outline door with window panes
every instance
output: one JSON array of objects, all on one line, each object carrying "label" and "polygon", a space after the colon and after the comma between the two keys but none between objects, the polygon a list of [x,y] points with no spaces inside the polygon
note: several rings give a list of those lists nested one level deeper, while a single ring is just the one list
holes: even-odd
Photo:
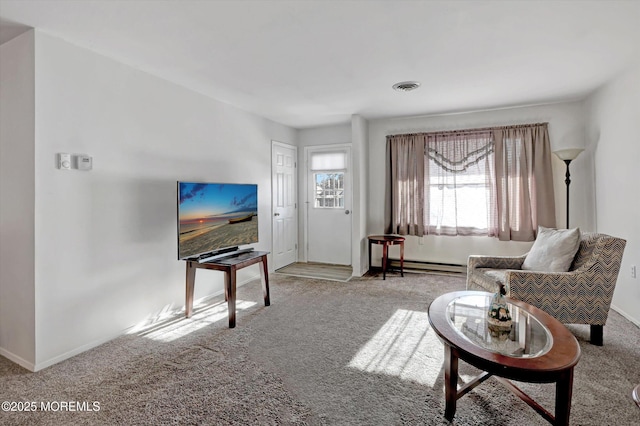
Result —
[{"label": "door with window panes", "polygon": [[311,147],[307,149],[307,261],[314,262],[343,265],[351,265],[351,198],[350,151],[348,147],[333,147],[329,148]]}]

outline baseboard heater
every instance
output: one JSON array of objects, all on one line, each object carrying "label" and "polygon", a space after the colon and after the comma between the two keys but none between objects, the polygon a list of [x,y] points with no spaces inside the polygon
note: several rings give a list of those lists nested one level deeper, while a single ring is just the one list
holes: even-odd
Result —
[{"label": "baseboard heater", "polygon": [[[404,269],[425,271],[459,273],[466,273],[466,265],[433,262],[409,260],[404,259]],[[392,268],[400,268],[400,259],[389,258],[389,263]]]}]

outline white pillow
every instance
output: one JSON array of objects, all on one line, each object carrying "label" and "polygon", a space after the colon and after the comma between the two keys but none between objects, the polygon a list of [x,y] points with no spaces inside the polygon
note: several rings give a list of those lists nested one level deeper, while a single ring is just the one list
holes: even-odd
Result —
[{"label": "white pillow", "polygon": [[522,266],[522,270],[529,270],[551,272],[567,272],[569,269],[579,247],[580,241],[580,232],[579,228],[569,229],[560,229],[546,228],[540,226],[538,229],[538,235]]}]

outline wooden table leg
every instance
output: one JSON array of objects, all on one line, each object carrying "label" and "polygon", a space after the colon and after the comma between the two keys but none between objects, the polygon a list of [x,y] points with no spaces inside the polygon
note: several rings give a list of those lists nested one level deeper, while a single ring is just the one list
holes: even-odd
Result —
[{"label": "wooden table leg", "polygon": [[236,322],[236,271],[235,267],[231,267],[230,271],[225,272],[228,297],[229,324],[229,328],[235,328]]},{"label": "wooden table leg", "polygon": [[266,255],[262,257],[262,265],[260,269],[263,294],[264,302],[265,306],[270,306],[269,283],[267,260],[267,256]]},{"label": "wooden table leg", "polygon": [[383,253],[382,262],[383,276],[383,280],[386,280],[386,274],[388,259],[388,244],[385,242],[383,245]]},{"label": "wooden table leg", "polygon": [[569,421],[572,395],[573,375],[573,368],[571,368],[561,374],[556,384],[556,394],[555,417],[555,425],[569,425]]},{"label": "wooden table leg", "polygon": [[225,302],[228,302],[229,298],[229,279],[230,273],[226,271],[224,273],[224,298]]},{"label": "wooden table leg", "polygon": [[368,240],[368,271],[371,271],[372,267],[372,241],[370,240]]},{"label": "wooden table leg", "polygon": [[445,344],[444,347],[445,352],[444,357],[445,383],[445,418],[450,421],[452,421],[456,410],[456,403],[458,396],[457,390],[458,374],[458,357],[452,349],[450,345]]},{"label": "wooden table leg", "polygon": [[401,241],[400,244],[400,263],[401,273],[401,277],[404,277],[403,273],[404,255],[404,241]]},{"label": "wooden table leg", "polygon": [[194,289],[195,275],[196,269],[189,260],[186,263],[186,290],[185,311],[185,315],[187,318],[191,317],[193,307]]}]

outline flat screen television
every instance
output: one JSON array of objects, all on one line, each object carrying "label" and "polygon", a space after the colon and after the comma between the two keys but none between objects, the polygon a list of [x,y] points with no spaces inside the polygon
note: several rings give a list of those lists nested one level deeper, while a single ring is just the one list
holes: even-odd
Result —
[{"label": "flat screen television", "polygon": [[220,253],[236,250],[239,246],[258,242],[258,214],[257,185],[251,184],[186,182],[178,182],[177,194],[178,198],[178,260],[205,258]]}]

